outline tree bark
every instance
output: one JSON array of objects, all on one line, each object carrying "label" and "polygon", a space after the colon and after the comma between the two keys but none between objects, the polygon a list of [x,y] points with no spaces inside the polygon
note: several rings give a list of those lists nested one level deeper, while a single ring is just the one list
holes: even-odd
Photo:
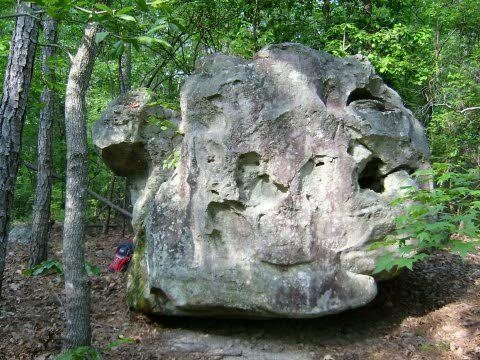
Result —
[{"label": "tree bark", "polygon": [[259,42],[258,44],[259,36],[260,16],[260,14],[258,4],[258,0],[255,0],[255,3],[253,11],[252,28],[253,44],[253,48],[256,53],[259,49]]},{"label": "tree bark", "polygon": [[[43,107],[40,113],[38,136],[38,149],[37,178],[35,198],[32,220],[32,239],[29,265],[31,267],[38,264],[47,259],[48,245],[48,241],[50,233],[50,217],[52,182],[52,143],[53,123],[55,111],[55,93],[51,86],[55,80],[54,71],[50,66],[49,61],[55,54],[56,50],[56,46],[45,46],[42,50],[42,73],[44,77],[49,83],[45,84],[42,92],[41,99]],[[57,35],[58,21],[47,16],[43,24],[43,28],[47,44],[55,45],[57,41]]]},{"label": "tree bark", "polygon": [[[123,95],[131,90],[131,45],[127,44],[124,51],[121,56],[119,60],[118,69],[120,90],[120,94]],[[127,184],[127,180],[125,177],[125,186],[123,198],[123,209],[126,209],[127,199],[128,193]],[[126,217],[123,217],[122,230],[122,236],[125,236],[126,222]],[[108,226],[105,227],[104,233],[108,232]],[[110,210],[107,217],[109,220],[110,214]]]},{"label": "tree bark", "polygon": [[88,346],[91,342],[90,311],[90,283],[84,267],[84,245],[85,233],[88,178],[88,154],[85,112],[85,96],[91,76],[96,55],[96,49],[95,36],[99,28],[98,23],[90,23],[85,28],[84,39],[72,61],[66,91],[65,112],[67,155],[65,219],[63,234],[63,259],[65,283],[65,295],[66,335],[63,345],[63,349],[70,349],[80,346]]},{"label": "tree bark", "polygon": [[329,27],[331,20],[331,11],[330,0],[323,0],[322,10],[324,17],[325,23],[327,28]]},{"label": "tree bark", "polygon": [[131,90],[131,44],[126,44],[123,54],[119,58],[118,66],[118,70],[120,89],[120,93],[121,95],[125,94]]},{"label": "tree bark", "polygon": [[[128,188],[128,180],[125,176],[124,182],[124,186],[123,203],[123,209],[127,209],[127,205],[129,193]],[[126,226],[127,218],[125,217],[123,217],[122,221],[122,237],[125,237],[126,230]]]},{"label": "tree bark", "polygon": [[[103,234],[108,234],[109,227],[110,223],[111,215],[111,207],[108,207],[107,211],[107,215],[105,221],[103,229]],[[113,194],[115,186],[116,175],[112,175],[112,177],[109,188],[109,201],[112,202]]]},{"label": "tree bark", "polygon": [[[33,69],[34,60],[40,22],[37,18],[30,16],[18,16],[16,21],[13,33],[10,51],[5,74],[2,99],[0,105],[0,296],[6,255],[8,230],[13,202],[15,184],[19,162],[19,155],[21,147],[21,139],[26,111],[26,107]],[[17,7],[17,13],[33,14],[36,7],[30,3],[20,2]]]},{"label": "tree bark", "polygon": [[363,6],[364,10],[368,17],[371,17],[372,13],[372,4],[371,0],[363,0]]}]

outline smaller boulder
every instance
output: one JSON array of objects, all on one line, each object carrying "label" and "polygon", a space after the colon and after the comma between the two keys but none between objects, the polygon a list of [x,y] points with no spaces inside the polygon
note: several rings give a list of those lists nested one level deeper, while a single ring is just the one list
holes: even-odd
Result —
[{"label": "smaller boulder", "polygon": [[18,224],[12,227],[9,233],[8,240],[8,242],[15,243],[26,244],[30,243],[32,235],[32,231],[31,224],[21,223],[23,224]]}]

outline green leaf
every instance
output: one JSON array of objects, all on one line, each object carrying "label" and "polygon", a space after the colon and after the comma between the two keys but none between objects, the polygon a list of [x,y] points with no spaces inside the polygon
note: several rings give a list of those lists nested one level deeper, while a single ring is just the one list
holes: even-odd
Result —
[{"label": "green leaf", "polygon": [[115,12],[116,16],[118,16],[122,14],[126,14],[134,10],[134,7],[130,6],[123,8]]},{"label": "green leaf", "polygon": [[123,54],[125,45],[123,40],[119,40],[113,44],[113,48],[111,52],[110,53],[114,58],[118,58]]},{"label": "green leaf", "polygon": [[111,350],[121,345],[131,343],[135,343],[135,340],[132,338],[127,337],[123,337],[110,343],[106,346],[106,349],[110,351]]},{"label": "green leaf", "polygon": [[50,270],[57,274],[62,275],[63,275],[63,270],[61,262],[55,259],[48,259],[50,260],[46,260],[30,269],[24,269],[22,272],[23,275],[28,276],[36,276],[48,273],[50,272]]},{"label": "green leaf", "polygon": [[397,239],[393,238],[388,238],[382,241],[373,242],[370,246],[370,250],[375,250],[383,247],[387,247],[393,245],[394,245],[397,243]]},{"label": "green leaf", "polygon": [[111,8],[104,4],[100,3],[96,3],[95,6],[97,8],[100,10],[106,11],[108,13],[112,15],[114,12]]},{"label": "green leaf", "polygon": [[149,3],[149,5],[153,7],[160,7],[165,5],[169,3],[167,2],[170,0],[155,0]]},{"label": "green leaf", "polygon": [[59,360],[101,360],[101,357],[99,351],[89,346],[80,346],[66,352],[60,355],[55,359]]},{"label": "green leaf", "polygon": [[391,252],[386,254],[379,257],[376,263],[375,269],[372,274],[376,274],[384,271],[388,272],[393,268],[394,264],[394,263]]},{"label": "green leaf", "polygon": [[99,276],[101,273],[101,269],[91,264],[90,262],[86,261],[85,262],[85,268],[88,276]]},{"label": "green leaf", "polygon": [[477,253],[478,251],[477,247],[480,243],[477,241],[467,241],[455,240],[451,240],[450,244],[451,250],[453,253],[457,253],[458,254],[464,259],[466,258],[468,254]]},{"label": "green leaf", "polygon": [[136,22],[136,20],[133,16],[126,14],[119,14],[115,15],[115,16],[123,20],[131,22]]},{"label": "green leaf", "polygon": [[148,7],[146,1],[144,0],[135,0],[135,2],[140,10],[144,11],[148,11]]},{"label": "green leaf", "polygon": [[165,48],[171,48],[171,45],[167,42],[164,40],[146,36],[139,36],[138,38],[137,36],[137,41],[142,44],[150,46],[154,44],[157,44],[164,47]]},{"label": "green leaf", "polygon": [[98,44],[105,40],[105,39],[109,34],[109,33],[105,31],[106,32],[100,32],[96,34],[95,39],[96,44]]}]

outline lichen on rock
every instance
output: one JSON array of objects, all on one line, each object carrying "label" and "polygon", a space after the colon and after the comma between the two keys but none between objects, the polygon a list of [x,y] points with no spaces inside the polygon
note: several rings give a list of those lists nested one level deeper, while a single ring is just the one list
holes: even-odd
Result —
[{"label": "lichen on rock", "polygon": [[[135,293],[130,305],[149,313],[179,315],[268,317],[317,317],[364,305],[376,295],[376,283],[371,274],[380,250],[370,251],[370,244],[383,238],[393,230],[395,217],[401,209],[391,207],[391,201],[400,195],[404,186],[416,185],[410,174],[417,169],[428,167],[428,147],[423,127],[405,107],[397,93],[385,85],[364,57],[339,58],[298,44],[269,45],[257,53],[252,61],[216,54],[199,61],[194,74],[189,76],[181,92],[182,134],[160,131],[148,124],[149,102],[138,92],[112,105],[95,128],[95,142],[105,160],[118,174],[129,176],[136,191],[134,214],[134,227],[145,236],[145,249],[134,260],[130,290]],[[179,165],[172,171],[160,165],[174,149],[181,150]],[[128,109],[129,100],[141,104],[134,113]]]}]

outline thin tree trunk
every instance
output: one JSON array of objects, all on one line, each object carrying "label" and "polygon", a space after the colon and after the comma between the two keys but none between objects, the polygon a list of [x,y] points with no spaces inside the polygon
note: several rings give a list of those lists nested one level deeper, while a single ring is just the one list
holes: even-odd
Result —
[{"label": "thin tree trunk", "polygon": [[[55,93],[50,84],[55,81],[54,71],[50,66],[49,61],[55,54],[56,50],[56,46],[45,46],[42,50],[42,75],[51,83],[45,85],[41,96],[41,100],[43,107],[40,113],[38,136],[38,161],[37,180],[34,206],[32,220],[32,239],[29,265],[32,266],[36,265],[47,259],[48,245],[48,241],[50,233],[50,217],[52,182],[51,174],[52,172],[52,143],[53,123],[55,111]],[[47,16],[43,24],[43,28],[47,44],[51,44],[55,45],[57,41],[57,33],[58,21]]]},{"label": "thin tree trunk", "polygon": [[119,58],[118,66],[118,70],[120,89],[120,94],[123,95],[131,90],[131,44],[126,44],[123,54]]},{"label": "thin tree trunk", "polygon": [[[111,215],[111,209],[112,208],[108,207],[107,212],[107,214],[103,229],[103,234],[108,234],[109,227],[110,223]],[[115,184],[116,176],[114,175],[112,175],[112,177],[109,188],[109,201],[112,201]]]},{"label": "thin tree trunk", "polygon": [[[26,107],[33,69],[34,60],[40,22],[32,16],[18,16],[13,33],[10,51],[5,74],[2,99],[0,105],[0,296],[5,262],[8,233],[14,194],[14,189],[19,163],[19,155],[21,147],[21,139],[26,111]],[[37,8],[30,3],[20,2],[17,7],[16,13],[33,13]]]},{"label": "thin tree trunk", "polygon": [[325,22],[327,29],[330,25],[331,19],[331,13],[330,0],[323,0],[322,11],[324,16]]},{"label": "thin tree trunk", "polygon": [[[123,207],[124,209],[128,209],[129,205],[129,197],[128,184],[128,180],[125,176],[124,183],[124,188]],[[124,215],[123,219],[122,228],[122,237],[125,237],[127,224],[127,219]]]},{"label": "thin tree trunk", "polygon": [[260,17],[258,5],[258,0],[255,0],[255,3],[253,11],[252,29],[253,41],[253,47],[255,52],[259,50],[259,45],[258,41],[259,37],[259,33]]},{"label": "thin tree trunk", "polygon": [[[131,45],[127,44],[124,51],[119,59],[118,68],[119,81],[120,89],[120,94],[123,95],[131,90]],[[125,184],[123,200],[123,208],[126,209],[128,192],[127,184],[127,180],[125,177]],[[122,223],[122,236],[125,236],[126,224],[127,219],[123,216]],[[110,211],[107,216],[110,217]],[[108,231],[108,225],[105,230]]]},{"label": "thin tree trunk", "polygon": [[372,4],[371,0],[363,0],[363,4],[364,10],[368,17],[371,17],[372,13]]},{"label": "thin tree trunk", "polygon": [[63,346],[64,349],[70,349],[79,346],[90,345],[91,341],[90,312],[90,283],[84,267],[84,248],[88,178],[88,154],[85,112],[85,98],[96,55],[96,49],[95,36],[99,28],[98,23],[90,23],[85,28],[84,39],[72,61],[66,90],[65,113],[67,157],[65,219],[63,234],[63,259],[65,282],[65,297],[66,335]]}]

